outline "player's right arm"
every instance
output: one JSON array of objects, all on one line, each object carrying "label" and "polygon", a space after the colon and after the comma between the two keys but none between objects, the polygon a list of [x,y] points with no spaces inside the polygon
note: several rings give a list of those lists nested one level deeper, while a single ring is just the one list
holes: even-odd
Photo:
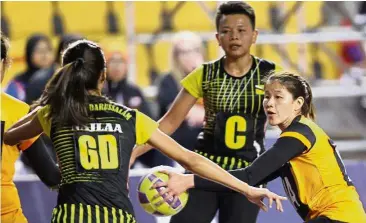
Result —
[{"label": "player's right arm", "polygon": [[[203,70],[203,66],[201,66],[195,70],[182,80],[183,87],[172,104],[172,105],[166,114],[158,121],[159,125],[159,129],[166,134],[169,135],[173,134],[185,119],[185,118],[190,110],[195,104],[198,98],[202,97],[202,84]],[[134,163],[135,159],[153,148],[151,145],[148,144],[144,145],[135,147],[131,155],[130,166]]]},{"label": "player's right arm", "polygon": [[[267,209],[261,199],[266,197],[270,200],[270,204],[274,199],[278,206],[278,210],[282,210],[281,200],[285,199],[265,189],[251,187],[246,183],[239,180],[226,171],[210,160],[196,153],[190,151],[184,148],[171,138],[158,129],[158,124],[143,114],[137,111],[136,114],[136,144],[142,144],[146,142],[150,143],[152,145],[166,155],[179,163],[187,169],[209,180],[213,181],[230,188],[247,196],[249,200],[258,205],[265,210]],[[168,193],[170,198],[174,195],[174,191],[167,191],[164,193]]]}]

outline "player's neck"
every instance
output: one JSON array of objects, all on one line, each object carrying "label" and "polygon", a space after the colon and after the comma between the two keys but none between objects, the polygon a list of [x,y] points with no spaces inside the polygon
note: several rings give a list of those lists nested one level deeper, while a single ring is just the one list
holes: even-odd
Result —
[{"label": "player's neck", "polygon": [[233,58],[225,57],[224,62],[224,69],[231,75],[236,77],[240,77],[246,74],[250,70],[252,66],[253,60],[252,56],[250,54],[246,54],[245,56],[238,58]]}]

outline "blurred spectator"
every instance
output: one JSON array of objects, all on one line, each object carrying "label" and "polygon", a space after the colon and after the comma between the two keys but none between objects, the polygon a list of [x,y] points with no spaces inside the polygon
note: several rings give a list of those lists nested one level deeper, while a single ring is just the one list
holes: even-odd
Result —
[{"label": "blurred spectator", "polygon": [[54,58],[52,54],[52,46],[49,38],[42,34],[35,34],[30,37],[27,41],[25,53],[27,54],[25,56],[27,67],[26,71],[19,74],[12,80],[6,88],[5,92],[23,101],[27,100],[26,99],[26,89],[29,83],[29,81],[36,72],[41,69],[48,69],[53,66]]},{"label": "blurred spectator", "polygon": [[82,36],[69,34],[70,35],[65,35],[60,38],[60,40],[56,54],[55,58],[56,58],[54,65],[49,68],[45,69],[41,69],[35,72],[33,76],[30,78],[29,82],[29,86],[32,86],[27,88],[26,89],[26,102],[29,104],[38,99],[41,95],[48,81],[52,76],[55,72],[55,70],[61,67],[61,55],[64,49],[71,43],[84,38],[80,37]]},{"label": "blurred spectator", "polygon": [[107,81],[104,89],[104,93],[118,103],[125,105],[130,108],[137,109],[147,115],[151,117],[151,111],[141,91],[138,86],[134,84],[129,82],[127,76],[127,57],[125,53],[120,51],[114,51],[107,54],[106,58],[107,62]]},{"label": "blurred spectator", "polygon": [[[107,66],[107,81],[104,89],[104,93],[116,102],[124,105],[130,108],[137,109],[143,113],[151,117],[152,112],[143,95],[141,91],[138,86],[132,83],[128,82],[127,73],[128,73],[127,66],[127,55],[121,51],[116,50],[110,52],[106,54]],[[154,150],[147,153],[142,156],[138,159],[141,163],[149,167],[152,167],[160,165],[171,165],[170,159],[169,159],[159,152]]]},{"label": "blurred spectator", "polygon": [[[163,116],[168,110],[181,88],[180,81],[188,74],[204,62],[202,39],[194,33],[185,31],[186,32],[179,32],[173,37],[171,59],[171,70],[169,73],[162,77],[158,89],[157,101],[160,108],[159,118]],[[204,109],[201,103],[197,103],[188,114],[185,121],[181,125],[172,136],[176,141],[186,148],[193,150],[195,145],[196,139],[201,130],[204,118]]]}]

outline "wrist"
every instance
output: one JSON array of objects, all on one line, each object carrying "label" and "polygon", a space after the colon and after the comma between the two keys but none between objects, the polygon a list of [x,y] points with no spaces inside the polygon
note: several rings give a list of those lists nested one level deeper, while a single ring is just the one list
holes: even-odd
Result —
[{"label": "wrist", "polygon": [[251,190],[251,185],[250,187],[247,183],[243,183],[242,190],[242,194],[246,196],[248,196],[249,195]]},{"label": "wrist", "polygon": [[187,188],[190,189],[195,187],[194,178],[194,174],[186,174],[185,176],[187,180],[186,179],[187,184]]}]

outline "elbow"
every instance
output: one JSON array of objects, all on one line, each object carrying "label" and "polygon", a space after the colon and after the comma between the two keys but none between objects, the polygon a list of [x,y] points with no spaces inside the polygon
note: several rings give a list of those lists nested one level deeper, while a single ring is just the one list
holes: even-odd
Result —
[{"label": "elbow", "polygon": [[17,144],[17,141],[11,138],[11,137],[8,132],[5,132],[3,138],[4,136],[3,140],[4,144],[8,145],[13,146]]}]

